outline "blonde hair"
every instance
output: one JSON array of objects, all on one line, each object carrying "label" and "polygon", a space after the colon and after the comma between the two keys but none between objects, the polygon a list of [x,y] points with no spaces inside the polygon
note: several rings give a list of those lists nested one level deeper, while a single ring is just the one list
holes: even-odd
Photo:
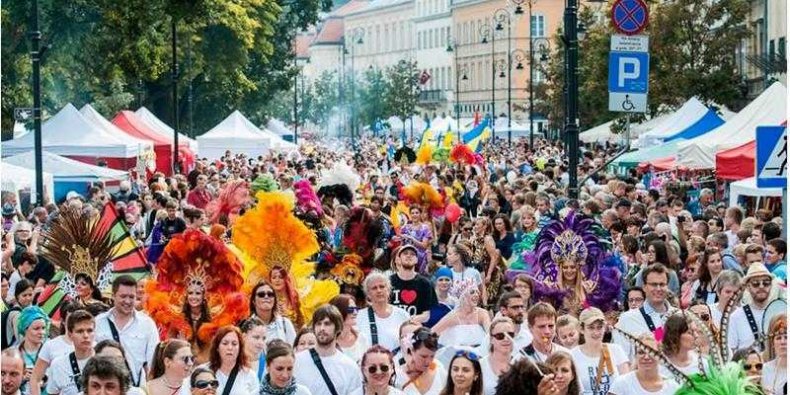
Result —
[{"label": "blonde hair", "polygon": [[573,325],[576,329],[578,331],[581,329],[580,322],[577,318],[569,314],[565,314],[557,318],[556,325],[556,329],[558,330],[565,327]]}]

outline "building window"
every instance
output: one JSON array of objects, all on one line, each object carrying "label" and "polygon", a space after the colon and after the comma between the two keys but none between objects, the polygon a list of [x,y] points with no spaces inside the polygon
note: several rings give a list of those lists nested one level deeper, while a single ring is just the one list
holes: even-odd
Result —
[{"label": "building window", "polygon": [[782,59],[783,58],[784,58],[786,54],[786,41],[785,37],[782,37],[778,39],[778,52]]},{"label": "building window", "polygon": [[540,14],[533,14],[532,16],[530,25],[531,29],[530,33],[532,37],[545,37],[546,26],[545,25],[545,19],[544,15]]}]

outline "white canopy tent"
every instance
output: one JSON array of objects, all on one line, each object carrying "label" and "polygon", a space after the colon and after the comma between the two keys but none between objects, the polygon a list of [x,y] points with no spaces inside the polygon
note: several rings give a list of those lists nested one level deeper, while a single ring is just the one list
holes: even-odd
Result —
[{"label": "white canopy tent", "polygon": [[414,115],[410,118],[407,118],[404,123],[400,118],[393,116],[387,119],[387,121],[390,125],[392,131],[396,132],[400,132],[404,130],[404,124],[406,132],[409,133],[413,128],[414,134],[420,133],[424,130],[426,126],[426,122],[418,116]]},{"label": "white canopy tent", "polygon": [[691,169],[706,169],[715,167],[715,156],[717,152],[739,146],[754,140],[756,127],[768,125],[779,125],[788,118],[786,112],[787,96],[786,87],[779,82],[775,82],[743,109],[722,125],[706,134],[680,143],[676,164]]},{"label": "white canopy tent", "polygon": [[263,134],[271,139],[271,149],[277,151],[289,152],[298,150],[298,145],[288,141],[284,140],[281,136],[267,128],[260,129]]},{"label": "white canopy tent", "polygon": [[85,104],[79,111],[83,117],[97,127],[101,129],[108,134],[112,135],[122,140],[138,145],[143,148],[143,151],[153,151],[153,141],[141,139],[130,135],[108,120],[103,116],[89,104]]},{"label": "white canopy tent", "polygon": [[266,154],[272,146],[272,137],[265,134],[237,110],[226,118],[213,128],[197,138],[200,156],[205,157],[211,160],[219,158],[223,156],[226,150],[230,150],[233,153],[243,153],[251,157],[255,157]]},{"label": "white canopy tent", "polygon": [[670,114],[661,122],[654,126],[649,130],[639,136],[638,143],[638,147],[646,147],[655,145],[660,143],[666,138],[676,134],[700,119],[708,112],[708,108],[694,96],[687,101],[676,111]]},{"label": "white canopy tent", "polygon": [[[36,175],[35,171],[8,163],[5,160],[0,163],[0,173],[2,173],[0,180],[0,190],[17,194],[22,190],[30,189],[33,201],[35,200],[36,190]],[[54,201],[54,179],[52,174],[43,171],[44,188],[46,196],[50,201]]]},{"label": "white canopy tent", "polygon": [[260,129],[266,129],[270,131],[279,136],[293,135],[293,130],[288,129],[282,121],[276,118],[272,118],[266,123],[265,127]]},{"label": "white canopy tent", "polygon": [[[729,206],[738,206],[738,201],[741,196],[749,196],[761,198],[764,197],[782,197],[782,188],[765,188],[761,189],[756,186],[756,177],[752,177],[733,182],[730,185],[729,198]],[[759,200],[757,205],[759,208]]]},{"label": "white canopy tent", "polygon": [[[82,115],[70,102],[60,111],[42,125],[42,144],[43,150],[60,155],[88,157],[128,158],[135,158],[151,148],[152,143],[112,134],[97,126]],[[32,150],[34,146],[34,133],[29,133],[17,139],[2,143],[3,156],[15,155]]]},{"label": "white canopy tent", "polygon": [[[123,171],[87,164],[64,157],[45,151],[42,155],[43,168],[45,172],[52,175],[55,181],[74,181],[85,182],[123,180],[128,179],[128,173]],[[20,154],[2,159],[5,163],[31,170],[35,170],[35,157],[33,151]]]},{"label": "white canopy tent", "polygon": [[[145,107],[141,107],[134,112],[142,122],[152,130],[158,134],[171,139],[173,138],[173,129],[157,117]],[[182,133],[179,133],[179,140],[188,142],[189,148],[194,151],[197,152],[198,145],[196,140],[189,137]]]},{"label": "white canopy tent", "polygon": [[602,143],[607,141],[612,142],[622,138],[622,136],[612,133],[610,128],[614,121],[610,121],[594,127],[580,133],[579,136],[580,141],[587,144],[592,143]]}]

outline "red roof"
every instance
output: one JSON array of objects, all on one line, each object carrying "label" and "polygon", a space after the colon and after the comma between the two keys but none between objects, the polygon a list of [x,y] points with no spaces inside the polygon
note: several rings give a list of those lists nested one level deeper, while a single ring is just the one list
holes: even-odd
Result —
[{"label": "red roof", "polygon": [[330,17],[324,21],[324,23],[319,32],[311,44],[342,44],[344,33],[344,24],[342,19],[337,17]]},{"label": "red roof", "polygon": [[300,59],[303,58],[308,58],[309,54],[308,50],[310,45],[316,36],[313,34],[301,34],[296,36],[296,47],[295,49],[296,57]]},{"label": "red roof", "polygon": [[339,8],[332,12],[332,16],[344,17],[350,13],[360,10],[371,3],[368,1],[352,0],[347,3]]}]

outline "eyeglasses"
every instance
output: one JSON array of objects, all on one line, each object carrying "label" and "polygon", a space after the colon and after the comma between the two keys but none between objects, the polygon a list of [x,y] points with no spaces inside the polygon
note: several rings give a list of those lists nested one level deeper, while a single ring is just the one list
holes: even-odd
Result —
[{"label": "eyeglasses", "polygon": [[757,363],[755,364],[744,364],[743,366],[744,370],[762,370],[763,368],[763,363]]},{"label": "eyeglasses", "polygon": [[205,389],[209,387],[216,388],[214,389],[218,388],[219,384],[218,380],[200,380],[195,382],[194,387],[198,389]]},{"label": "eyeglasses", "polygon": [[195,356],[191,355],[187,355],[189,356],[184,356],[181,358],[180,358],[184,363],[185,364],[192,364],[194,363],[196,359]]},{"label": "eyeglasses", "polygon": [[515,332],[503,332],[501,333],[491,334],[492,337],[497,340],[501,341],[507,338],[513,339],[515,336]]},{"label": "eyeglasses", "polygon": [[347,313],[351,314],[355,314],[360,310],[358,307],[354,306],[349,306],[346,310]]},{"label": "eyeglasses", "polygon": [[456,352],[455,356],[457,357],[461,356],[466,358],[472,361],[477,361],[479,360],[479,356],[475,353],[471,351],[465,350],[460,350]]},{"label": "eyeglasses", "polygon": [[644,298],[638,297],[640,298],[630,298],[628,299],[628,303],[640,303],[644,302]]},{"label": "eyeglasses", "polygon": [[510,306],[506,307],[509,309],[518,310],[524,310],[525,308],[525,306],[523,305],[512,305],[514,306]]},{"label": "eyeglasses", "polygon": [[256,296],[262,298],[273,298],[275,297],[275,293],[271,291],[260,291],[256,293]]},{"label": "eyeglasses", "polygon": [[662,283],[650,282],[646,284],[652,287],[658,288],[662,288],[667,287],[668,284],[666,283]]},{"label": "eyeglasses", "polygon": [[381,364],[379,365],[372,365],[368,366],[367,370],[369,374],[375,374],[379,372],[384,373],[388,373],[390,369],[390,365]]},{"label": "eyeglasses", "polygon": [[749,285],[755,288],[762,287],[767,287],[771,286],[772,282],[773,281],[769,279],[765,279],[763,280],[754,280],[749,282]]},{"label": "eyeglasses", "polygon": [[473,227],[464,227],[463,226],[462,231],[472,231],[473,229]]}]

